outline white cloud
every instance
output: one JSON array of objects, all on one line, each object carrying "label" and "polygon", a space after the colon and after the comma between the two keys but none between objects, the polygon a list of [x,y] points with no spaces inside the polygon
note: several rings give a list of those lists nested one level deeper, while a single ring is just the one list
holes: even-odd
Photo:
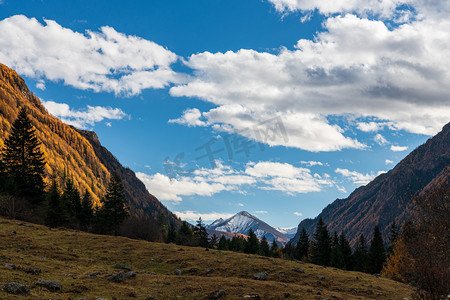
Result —
[{"label": "white cloud", "polygon": [[377,144],[381,146],[389,144],[389,141],[386,140],[383,135],[382,135],[378,133],[378,134],[375,135],[374,140]]},{"label": "white cloud", "polygon": [[169,123],[176,123],[189,126],[190,127],[202,126],[206,126],[208,124],[207,123],[199,119],[202,117],[202,113],[196,108],[192,108],[194,109],[188,109],[184,111],[182,116],[180,118],[176,119],[169,120]]},{"label": "white cloud", "polygon": [[233,214],[223,213],[218,213],[214,212],[208,213],[200,213],[196,211],[186,211],[182,212],[178,211],[173,212],[181,219],[183,220],[190,221],[196,221],[201,217],[202,221],[206,221],[206,222],[210,221],[214,221],[220,218],[225,219],[229,218],[234,215]]},{"label": "white cloud", "polygon": [[345,0],[336,0],[332,1],[324,0],[269,0],[279,12],[291,12],[298,11],[309,12],[317,10],[321,13],[326,15],[338,13],[352,12],[356,12],[363,15],[374,14],[386,17],[392,17],[398,7],[403,4],[410,4],[413,0],[382,0],[378,1],[364,0],[355,0],[351,1]]},{"label": "white cloud", "polygon": [[245,205],[241,203],[236,204],[241,207],[243,207]]},{"label": "white cloud", "polygon": [[347,169],[336,168],[335,172],[351,180],[354,184],[361,185],[365,185],[369,183],[371,181],[377,176],[383,173],[385,173],[385,171],[380,171],[376,174],[372,173],[363,174],[356,171],[351,171]]},{"label": "white cloud", "polygon": [[[78,128],[86,129],[90,126],[94,126],[96,122],[97,123],[102,121],[106,119],[111,120],[118,120],[123,118],[127,115],[120,109],[116,108],[97,106],[88,106],[84,109],[77,110],[70,108],[69,104],[62,103],[58,103],[51,101],[42,101],[42,103],[48,111],[51,114],[57,117],[67,124],[72,125]],[[107,121],[107,126],[110,126]]]},{"label": "white cloud", "polygon": [[36,84],[36,88],[41,89],[39,90],[44,90],[46,89],[45,82],[43,80],[39,80]]},{"label": "white cloud", "polygon": [[[218,130],[246,130],[242,135],[273,146],[281,145],[312,151],[333,151],[348,148],[362,149],[366,147],[330,120],[332,116],[360,120],[359,124],[349,123],[364,131],[376,131],[386,127],[392,130],[405,130],[413,133],[431,135],[436,133],[448,122],[450,90],[446,88],[450,78],[450,62],[447,58],[450,54],[450,20],[425,18],[392,28],[380,21],[363,18],[349,14],[328,17],[324,23],[324,29],[312,40],[300,39],[293,50],[281,48],[277,54],[242,49],[235,52],[215,53],[205,52],[192,55],[186,61],[187,66],[194,70],[194,74],[187,83],[174,86],[170,90],[171,96],[183,96],[200,98],[218,106],[201,114],[205,122]],[[272,140],[264,140],[251,134],[252,129],[260,123],[275,116],[281,116],[288,139],[277,137]]]},{"label": "white cloud", "polygon": [[[210,196],[225,191],[232,192],[245,193],[245,188],[250,187],[263,190],[269,190],[280,191],[290,195],[294,195],[298,193],[320,192],[324,187],[335,184],[329,179],[323,178],[320,176],[312,175],[309,169],[296,167],[287,163],[261,162],[256,163],[252,162],[247,163],[245,169],[240,171],[232,169],[230,166],[223,165],[220,161],[216,161],[217,167],[212,169],[202,168],[194,171],[189,175],[170,178],[166,175],[159,173],[154,174],[136,173],[137,177],[144,183],[148,190],[160,200],[167,201],[179,202],[183,200],[182,196]],[[238,203],[239,207],[245,205]]]},{"label": "white cloud", "polygon": [[317,192],[322,190],[324,186],[330,186],[334,184],[331,181],[327,179],[318,178],[312,175],[309,169],[296,167],[287,163],[269,162],[259,162],[257,163],[248,163],[246,168],[245,173],[259,179],[258,180],[262,185],[258,188],[265,190],[274,190],[281,191],[287,194],[292,195],[299,193]]},{"label": "white cloud", "polygon": [[294,212],[293,214],[297,216],[301,216],[299,217],[303,216],[303,214],[299,212]]},{"label": "white cloud", "polygon": [[16,15],[0,21],[0,61],[5,64],[15,69],[18,73],[41,80],[57,81],[62,80],[66,84],[76,88],[86,90],[113,92],[117,95],[135,95],[148,88],[164,88],[172,82],[177,82],[181,79],[169,66],[179,58],[175,54],[163,47],[151,41],[117,32],[114,28],[106,26],[100,28],[99,32],[88,31],[84,34],[72,31],[51,20],[44,20],[44,26],[34,18],[28,18],[22,15]]},{"label": "white cloud", "polygon": [[323,166],[324,164],[322,162],[316,161],[302,161],[299,163],[306,165],[308,167],[319,165],[319,166]]},{"label": "white cloud", "polygon": [[256,211],[253,213],[258,214],[266,214],[269,212],[267,211],[259,210],[261,211]]},{"label": "white cloud", "polygon": [[427,16],[442,19],[450,13],[450,4],[446,1],[431,1],[409,0],[381,0],[377,1],[365,0],[336,0],[332,1],[324,0],[269,0],[279,12],[286,13],[300,11],[306,16],[311,13],[317,11],[321,14],[326,15],[351,13],[355,13],[361,16],[377,17],[381,19],[392,20],[397,23],[406,23],[416,19],[421,19]]},{"label": "white cloud", "polygon": [[401,146],[391,145],[391,151],[397,152],[406,151],[408,148],[408,146]]},{"label": "white cloud", "polygon": [[387,165],[394,164],[394,161],[387,159],[385,161],[386,166]]}]

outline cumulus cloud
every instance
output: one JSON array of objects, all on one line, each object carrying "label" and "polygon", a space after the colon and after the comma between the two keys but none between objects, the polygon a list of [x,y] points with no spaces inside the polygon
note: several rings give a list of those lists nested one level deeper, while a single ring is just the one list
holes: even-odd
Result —
[{"label": "cumulus cloud", "polygon": [[305,168],[297,167],[287,163],[271,162],[263,161],[256,163],[248,163],[246,168],[245,173],[255,178],[261,183],[260,189],[267,190],[274,190],[281,191],[287,194],[292,195],[299,193],[319,192],[326,186],[332,186],[333,184],[331,180],[321,178],[321,176],[314,176],[309,169]]},{"label": "cumulus cloud", "polygon": [[[412,133],[431,135],[437,133],[448,120],[450,91],[446,87],[450,79],[450,62],[447,58],[450,54],[450,21],[442,19],[423,18],[392,28],[381,21],[348,14],[330,16],[323,22],[324,30],[318,33],[313,40],[300,39],[293,50],[282,48],[276,53],[270,53],[244,49],[222,53],[205,52],[192,55],[186,60],[186,65],[195,72],[187,83],[174,86],[169,90],[172,96],[198,97],[218,106],[201,114],[205,123],[219,130],[238,130],[251,129],[274,116],[281,116],[288,139],[276,138],[272,140],[264,140],[245,131],[241,134],[276,147],[280,145],[312,151],[333,151],[348,148],[365,149],[363,145],[337,124],[332,122],[330,117],[337,116],[359,120],[358,124],[350,123],[363,131],[376,131],[386,128],[393,130],[404,130]],[[303,3],[313,3],[313,1],[299,1]]]},{"label": "cumulus cloud", "polygon": [[294,212],[293,214],[297,216],[301,216],[299,217],[303,216],[303,214],[299,212]]},{"label": "cumulus cloud", "polygon": [[54,21],[45,19],[43,24],[34,18],[28,18],[22,15],[16,15],[0,21],[0,61],[13,68],[21,74],[42,80],[57,81],[61,80],[66,84],[76,88],[86,90],[113,92],[117,95],[135,95],[148,88],[163,88],[173,82],[178,82],[181,78],[169,66],[178,59],[177,55],[163,47],[151,41],[117,32],[114,28],[107,26],[101,27],[99,32],[88,31],[84,34],[63,27]]},{"label": "cumulus cloud", "polygon": [[386,166],[387,165],[394,164],[394,161],[387,159],[385,161]]},{"label": "cumulus cloud", "polygon": [[392,17],[396,13],[401,17],[405,18],[406,11],[398,9],[399,6],[413,2],[412,0],[382,0],[378,1],[364,0],[353,0],[355,1],[341,0],[330,1],[324,0],[269,0],[279,12],[292,12],[297,11],[310,12],[316,10],[325,15],[338,13],[353,12],[363,15],[374,14],[385,18]]},{"label": "cumulus cloud", "polygon": [[363,174],[356,171],[351,171],[347,169],[344,169],[338,168],[334,171],[339,174],[340,174],[345,177],[352,181],[354,184],[361,185],[365,185],[369,183],[371,181],[377,176],[383,173],[385,173],[385,171],[380,171],[376,174],[372,173],[373,172],[369,173]]},{"label": "cumulus cloud", "polygon": [[196,108],[192,108],[194,109],[188,109],[184,111],[182,116],[180,118],[174,119],[169,120],[169,123],[176,123],[180,124],[194,127],[199,126],[205,126],[208,124],[200,119],[202,118],[202,113]]},{"label": "cumulus cloud", "polygon": [[[321,176],[317,174],[312,174],[309,169],[297,167],[287,163],[267,162],[248,162],[244,170],[236,170],[216,160],[217,167],[212,169],[204,168],[192,171],[190,175],[177,176],[176,178],[170,178],[164,174],[158,173],[154,174],[136,173],[137,177],[144,183],[150,193],[154,194],[159,200],[168,201],[179,202],[183,200],[182,196],[210,196],[224,191],[231,192],[245,193],[245,189],[249,187],[265,190],[269,190],[280,191],[289,195],[293,195],[301,193],[317,192],[328,186],[335,184],[325,176]],[[239,207],[244,204],[238,203]]]},{"label": "cumulus cloud", "polygon": [[406,151],[408,148],[408,146],[403,146],[391,145],[391,151],[398,152]]},{"label": "cumulus cloud", "polygon": [[277,11],[284,13],[299,11],[303,13],[305,18],[314,11],[318,11],[321,14],[326,15],[352,13],[367,17],[375,17],[386,20],[391,20],[397,23],[405,23],[415,19],[421,19],[427,16],[432,16],[435,18],[443,18],[450,13],[450,4],[446,1],[432,1],[410,0],[381,0],[377,1],[365,0],[337,0],[333,1],[323,0],[269,0],[274,6]]},{"label": "cumulus cloud", "polygon": [[126,115],[121,109],[117,108],[106,107],[100,106],[88,106],[84,109],[80,109],[78,110],[70,108],[69,104],[61,103],[57,103],[53,101],[42,101],[42,103],[48,111],[51,114],[57,117],[62,121],[67,124],[72,125],[78,128],[82,129],[86,129],[90,126],[94,126],[95,124],[104,120],[116,120],[123,119]]},{"label": "cumulus cloud", "polygon": [[218,213],[214,212],[208,213],[200,213],[196,211],[188,211],[190,210],[182,212],[178,211],[173,212],[180,218],[180,219],[188,221],[196,221],[200,218],[204,221],[214,221],[220,218],[225,219],[229,218],[234,215],[233,214],[225,213]]}]

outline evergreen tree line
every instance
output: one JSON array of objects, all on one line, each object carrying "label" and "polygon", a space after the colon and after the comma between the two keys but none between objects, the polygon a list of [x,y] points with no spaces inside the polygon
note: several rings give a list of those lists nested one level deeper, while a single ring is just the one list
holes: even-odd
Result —
[{"label": "evergreen tree line", "polygon": [[[363,234],[361,234],[353,251],[344,233],[339,234],[335,232],[331,235],[328,230],[326,225],[321,218],[319,218],[313,238],[311,239],[304,228],[302,230],[300,234],[299,240],[295,246],[288,243],[284,249],[285,258],[295,259],[320,265],[332,267],[347,270],[351,270],[376,274],[380,273],[385,263],[387,255],[392,252],[392,246],[385,248],[382,236],[378,226],[375,226],[373,236],[369,246]],[[398,230],[395,221],[392,222],[389,242],[393,246],[398,235]]]},{"label": "evergreen tree line", "polygon": [[310,238],[305,229],[301,231],[298,244],[288,244],[284,247],[280,247],[274,239],[270,245],[265,236],[260,241],[251,228],[246,238],[236,235],[229,239],[224,236],[218,239],[216,235],[209,237],[203,222],[199,219],[196,226],[191,226],[185,221],[177,231],[173,223],[169,227],[166,242],[190,246],[198,246],[208,248],[274,257],[299,260],[319,265],[374,274],[379,274],[385,265],[386,257],[392,253],[394,245],[399,235],[396,223],[392,222],[389,243],[390,247],[385,248],[385,244],[378,226],[374,227],[374,235],[369,245],[362,233],[353,251],[344,233],[330,235],[326,225],[321,218],[319,218],[314,236]]},{"label": "evergreen tree line", "polygon": [[0,212],[8,217],[19,218],[38,223],[43,223],[51,227],[63,226],[69,228],[74,228],[84,230],[90,230],[100,233],[111,233],[118,234],[120,226],[129,215],[126,205],[126,199],[122,182],[118,174],[112,175],[105,195],[101,200],[102,206],[94,208],[91,194],[86,190],[82,196],[71,179],[67,179],[61,192],[56,179],[53,179],[47,190],[45,184],[45,156],[41,149],[41,141],[36,137],[35,129],[27,115],[26,110],[22,108],[12,126],[11,134],[5,140],[4,145],[0,152],[0,191],[1,197]]}]

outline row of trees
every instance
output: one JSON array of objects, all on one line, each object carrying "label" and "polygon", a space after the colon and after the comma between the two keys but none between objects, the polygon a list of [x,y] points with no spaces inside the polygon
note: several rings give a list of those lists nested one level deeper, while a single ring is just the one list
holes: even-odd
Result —
[{"label": "row of trees", "polygon": [[[283,251],[286,257],[314,263],[320,265],[329,266],[346,270],[352,270],[371,273],[380,273],[385,262],[387,251],[384,246],[384,242],[378,226],[374,227],[374,233],[369,247],[363,234],[361,234],[353,252],[344,233],[330,235],[326,225],[320,217],[312,241],[303,227],[298,243],[295,245],[287,244]],[[391,228],[391,243],[392,245],[397,234],[397,225],[393,222]]]},{"label": "row of trees", "polygon": [[[320,265],[333,267],[348,270],[352,270],[370,273],[380,273],[385,263],[387,254],[392,251],[392,246],[385,250],[383,238],[377,225],[374,229],[374,235],[369,246],[362,234],[353,252],[344,233],[330,235],[326,226],[321,217],[317,224],[316,230],[312,240],[303,228],[297,245],[288,244],[284,247],[280,247],[274,239],[270,244],[264,236],[261,240],[257,238],[256,234],[250,229],[246,238],[236,235],[229,239],[223,236],[219,239],[214,235],[210,238],[204,225],[201,219],[198,220],[196,226],[190,226],[185,221],[177,232],[174,225],[169,226],[166,242],[171,243],[176,243],[180,245],[197,246],[222,250],[226,250],[273,257],[280,257],[288,259],[295,259]],[[393,222],[391,228],[391,233],[390,244],[393,245],[398,236],[397,225]]]},{"label": "row of trees", "polygon": [[126,199],[123,186],[119,175],[115,174],[111,176],[106,194],[101,200],[101,206],[94,208],[92,197],[86,189],[82,198],[71,179],[66,180],[62,193],[55,178],[46,191],[45,180],[45,157],[41,149],[41,143],[36,136],[34,127],[28,117],[25,109],[21,109],[15,122],[13,123],[11,133],[5,141],[4,146],[0,153],[0,194],[10,196],[5,198],[7,203],[2,203],[2,212],[8,211],[9,216],[16,217],[42,223],[52,227],[62,226],[86,230],[93,230],[100,233],[112,233],[117,234],[120,226],[129,215],[126,205]]}]

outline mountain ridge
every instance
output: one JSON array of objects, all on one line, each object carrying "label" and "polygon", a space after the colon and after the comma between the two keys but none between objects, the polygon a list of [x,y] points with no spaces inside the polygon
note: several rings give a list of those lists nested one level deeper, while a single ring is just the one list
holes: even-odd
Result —
[{"label": "mountain ridge", "polygon": [[140,216],[148,216],[155,220],[161,215],[169,222],[173,222],[178,225],[182,222],[152,195],[147,190],[144,185],[135,175],[133,171],[122,166],[118,160],[103,146],[95,132],[82,130],[66,124],[49,113],[38,99],[28,88],[24,80],[15,71],[0,63],[0,147],[2,147],[4,139],[9,135],[12,125],[21,107],[25,108],[32,123],[36,130],[36,135],[42,144],[41,149],[45,155],[47,177],[56,179],[61,187],[67,178],[71,179],[80,192],[87,190],[92,194],[95,204],[99,206],[101,197],[105,194],[107,184],[112,173],[118,172],[122,179],[130,205],[130,210],[133,215]]},{"label": "mountain ridge", "polygon": [[346,199],[337,199],[326,207],[322,211],[316,218],[302,220],[298,226],[297,233],[290,243],[296,243],[303,227],[311,237],[314,232],[318,218],[322,217],[331,232],[335,231],[339,232],[344,231],[351,245],[355,244],[361,233],[368,239],[372,238],[374,226],[379,225],[384,239],[388,239],[391,224],[394,219],[400,225],[415,214],[413,201],[414,197],[426,188],[436,177],[443,176],[439,181],[448,180],[450,160],[450,122],[443,127],[442,131],[414,150],[403,159],[391,170],[378,176],[368,184],[357,188]]},{"label": "mountain ridge", "polygon": [[290,236],[280,231],[258,218],[252,215],[246,211],[242,211],[224,220],[221,218],[216,220],[210,224],[206,226],[207,229],[230,234],[235,234],[248,235],[249,230],[252,229],[255,233],[257,237],[261,239],[265,236],[268,241],[271,242],[275,240],[282,245],[284,245],[290,240]]}]

